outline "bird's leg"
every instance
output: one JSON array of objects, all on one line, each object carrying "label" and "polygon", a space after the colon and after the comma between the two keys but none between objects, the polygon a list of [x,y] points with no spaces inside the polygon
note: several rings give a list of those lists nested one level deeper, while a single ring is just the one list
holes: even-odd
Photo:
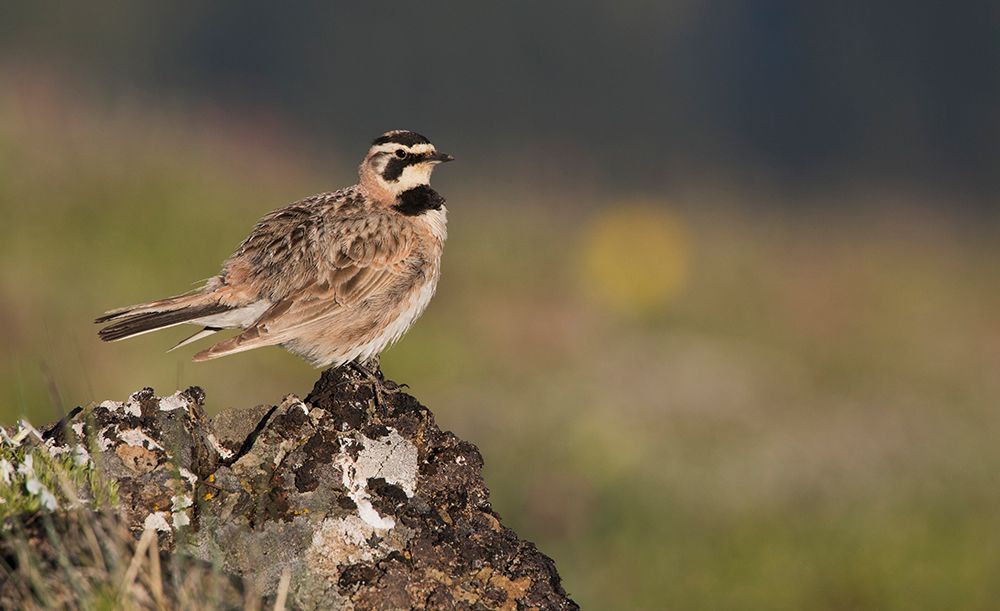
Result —
[{"label": "bird's leg", "polygon": [[[385,379],[380,370],[379,358],[377,356],[363,363],[356,361],[348,362],[347,366],[368,380],[372,388],[375,408],[381,407],[385,407],[384,394],[396,394],[403,391],[401,390],[409,386],[405,384],[398,384],[392,381]],[[373,412],[370,416],[375,416]]]},{"label": "bird's leg", "polygon": [[373,377],[378,380],[383,391],[390,394],[395,394],[399,392],[404,388],[408,388],[407,384],[397,384],[396,382],[386,379],[382,373],[380,367],[380,356],[375,356],[362,363],[357,363],[362,367],[368,371],[369,380]]},{"label": "bird's leg", "polygon": [[[375,407],[380,407],[384,406],[382,394],[382,380],[373,372],[367,367],[356,361],[352,361],[347,365],[352,369],[367,379],[371,386],[374,399]],[[370,413],[370,416],[375,415]]]}]

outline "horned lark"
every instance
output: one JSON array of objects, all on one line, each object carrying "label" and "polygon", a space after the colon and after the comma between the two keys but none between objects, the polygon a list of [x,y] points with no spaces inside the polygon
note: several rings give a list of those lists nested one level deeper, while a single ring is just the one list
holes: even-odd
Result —
[{"label": "horned lark", "polygon": [[94,322],[109,324],[98,332],[104,341],[114,341],[181,324],[198,324],[204,328],[176,345],[175,349],[230,327],[244,331],[194,355],[194,361],[204,361],[265,346],[279,345],[320,367],[366,362],[402,336],[426,308],[436,288],[446,230],[445,200],[428,185],[435,166],[454,157],[438,152],[428,139],[412,131],[390,131],[375,139],[359,168],[359,184],[331,193],[323,193],[298,201],[264,216],[215,277],[199,289],[183,295],[110,311]]}]

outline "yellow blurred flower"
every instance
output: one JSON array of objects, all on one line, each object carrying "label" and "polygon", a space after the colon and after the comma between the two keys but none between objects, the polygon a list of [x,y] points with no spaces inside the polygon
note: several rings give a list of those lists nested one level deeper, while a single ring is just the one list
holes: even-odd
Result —
[{"label": "yellow blurred flower", "polygon": [[680,291],[686,283],[690,267],[690,233],[685,223],[661,205],[646,202],[612,206],[600,212],[584,230],[581,254],[581,265],[585,290],[603,304],[623,314],[640,315],[662,310]]}]

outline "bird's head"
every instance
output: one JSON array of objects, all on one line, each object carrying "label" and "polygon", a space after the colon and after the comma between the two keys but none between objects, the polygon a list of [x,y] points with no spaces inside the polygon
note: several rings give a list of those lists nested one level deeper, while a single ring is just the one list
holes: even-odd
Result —
[{"label": "bird's head", "polygon": [[437,164],[453,160],[451,155],[437,152],[433,144],[425,137],[414,132],[403,130],[394,130],[385,133],[374,140],[359,169],[360,183],[373,195],[394,199],[402,193],[414,188],[428,185],[433,171]]}]

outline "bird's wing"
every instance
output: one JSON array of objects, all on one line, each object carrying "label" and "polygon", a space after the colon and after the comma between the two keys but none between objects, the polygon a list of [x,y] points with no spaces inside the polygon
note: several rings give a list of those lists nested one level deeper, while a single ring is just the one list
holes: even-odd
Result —
[{"label": "bird's wing", "polygon": [[417,237],[409,226],[396,224],[389,215],[371,211],[355,214],[323,216],[284,209],[266,217],[227,264],[227,272],[236,275],[256,293],[269,299],[274,304],[243,333],[196,355],[195,360],[205,360],[262,346],[284,343],[318,324],[335,327],[338,320],[352,319],[358,305],[387,292],[412,274]]},{"label": "bird's wing", "polygon": [[320,195],[297,202],[265,215],[257,224],[236,251],[224,264],[219,291],[225,295],[225,300],[231,302],[251,302],[263,299],[275,302],[297,289],[304,286],[315,272],[321,252],[318,246],[326,226],[327,216],[334,206],[327,204],[328,199],[335,200],[339,194],[330,194],[327,199]]}]

